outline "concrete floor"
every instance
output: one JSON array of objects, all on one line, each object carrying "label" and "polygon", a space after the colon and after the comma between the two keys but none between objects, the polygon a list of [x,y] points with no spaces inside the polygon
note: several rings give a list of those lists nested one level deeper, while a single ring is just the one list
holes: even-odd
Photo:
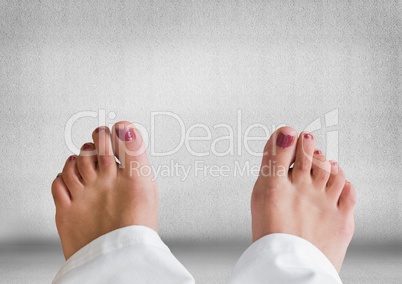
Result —
[{"label": "concrete floor", "polygon": [[[6,246],[0,247],[0,283],[50,283],[59,268],[63,263],[61,248],[56,245],[20,245],[18,246]],[[402,283],[402,246],[352,246],[349,250],[341,274],[344,284],[351,283]],[[229,276],[238,258],[247,246],[243,244],[223,245],[173,245],[169,246],[176,256],[194,276],[198,283],[225,283]]]}]

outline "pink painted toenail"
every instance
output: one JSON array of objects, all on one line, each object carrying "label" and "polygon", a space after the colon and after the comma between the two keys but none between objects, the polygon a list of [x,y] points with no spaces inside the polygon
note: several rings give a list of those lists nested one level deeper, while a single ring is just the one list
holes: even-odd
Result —
[{"label": "pink painted toenail", "polygon": [[284,148],[291,146],[294,140],[294,137],[291,135],[286,135],[280,132],[277,137],[277,138],[276,142],[277,146]]},{"label": "pink painted toenail", "polygon": [[135,133],[133,128],[129,128],[128,130],[122,129],[117,129],[117,135],[120,140],[128,142],[129,141],[131,141],[135,139]]},{"label": "pink painted toenail", "polygon": [[315,150],[314,153],[315,154],[321,155],[323,153],[319,150]]},{"label": "pink painted toenail", "polygon": [[334,166],[337,166],[338,164],[338,163],[334,161],[330,163]]},{"label": "pink painted toenail", "polygon": [[76,156],[70,156],[69,159],[69,161],[73,161],[76,160]]},{"label": "pink painted toenail", "polygon": [[87,150],[92,148],[92,144],[90,143],[86,143],[82,146],[82,150]]},{"label": "pink painted toenail", "polygon": [[305,139],[312,139],[313,141],[314,137],[313,135],[309,133],[306,133],[303,135]]},{"label": "pink painted toenail", "polygon": [[95,130],[96,133],[105,131],[105,127],[102,126],[97,128]]}]

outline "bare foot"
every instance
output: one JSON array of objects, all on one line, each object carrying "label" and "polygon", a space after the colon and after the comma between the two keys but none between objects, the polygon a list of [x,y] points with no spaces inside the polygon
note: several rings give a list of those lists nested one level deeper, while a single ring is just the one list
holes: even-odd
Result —
[{"label": "bare foot", "polygon": [[[139,167],[149,167],[148,161],[140,134],[130,122],[119,122],[114,125],[112,132],[106,127],[100,127],[95,130],[92,135],[94,143],[87,143],[83,145],[79,156],[70,156],[67,160],[61,175],[56,178],[52,185],[52,192],[56,207],[56,224],[61,241],[65,258],[69,258],[81,248],[100,236],[119,228],[131,225],[141,225],[146,226],[157,231],[158,227],[157,215],[158,201],[157,186],[150,175],[144,176],[140,175]],[[115,156],[121,161],[121,167],[116,163]]]},{"label": "bare foot", "polygon": [[[346,181],[342,170],[335,161],[327,161],[320,151],[316,150],[316,143],[312,134],[302,132],[297,140],[297,131],[289,127],[283,127],[275,132],[268,141],[265,147],[260,175],[256,182],[253,190],[251,204],[253,241],[272,233],[285,233],[295,235],[308,240],[323,252],[339,272],[341,268],[347,248],[352,238],[354,231],[354,218],[353,214],[356,195],[352,185]],[[294,161],[294,167],[290,167]]]}]

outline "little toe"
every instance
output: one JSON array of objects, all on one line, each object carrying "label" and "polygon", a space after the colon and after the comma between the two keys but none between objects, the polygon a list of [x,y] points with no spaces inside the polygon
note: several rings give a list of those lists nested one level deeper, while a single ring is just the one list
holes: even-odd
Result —
[{"label": "little toe", "polygon": [[95,147],[97,152],[98,170],[101,172],[105,172],[109,174],[116,172],[117,167],[110,137],[110,132],[109,128],[105,126],[102,126],[95,129],[92,135]]},{"label": "little toe", "polygon": [[67,160],[63,169],[62,174],[62,178],[65,184],[69,190],[72,196],[73,196],[76,191],[82,189],[83,185],[81,181],[82,179],[78,170],[77,165],[77,156],[75,155],[71,155]]},{"label": "little toe", "polygon": [[326,160],[325,156],[319,151],[316,150],[314,153],[312,163],[311,172],[313,183],[317,189],[320,189],[325,190],[327,182],[328,182],[330,176],[331,170],[331,166],[330,162]]},{"label": "little toe", "polygon": [[260,172],[260,178],[264,179],[269,182],[274,183],[279,180],[287,179],[288,177],[290,166],[293,162],[295,157],[295,151],[296,145],[295,141],[297,136],[296,130],[290,127],[282,127],[273,133],[269,139],[265,146],[264,151]]},{"label": "little toe", "polygon": [[85,183],[94,181],[96,178],[97,157],[95,145],[92,143],[85,143],[81,148],[80,154],[77,158],[77,166],[80,174],[84,182]]},{"label": "little toe", "polygon": [[147,175],[152,176],[151,170],[147,156],[146,151],[146,147],[143,139],[139,131],[135,127],[134,125],[127,121],[122,121],[117,123],[113,126],[112,133],[113,146],[115,155],[119,159],[123,173],[127,176],[140,175]]},{"label": "little toe", "polygon": [[327,188],[326,190],[329,195],[336,201],[338,200],[343,188],[345,184],[345,176],[343,170],[341,169],[336,161],[330,160],[329,162],[331,166],[331,171],[329,179],[327,183]]},{"label": "little toe", "polygon": [[297,144],[295,161],[292,172],[292,181],[297,183],[298,181],[311,180],[311,175],[312,161],[316,145],[315,137],[310,133],[306,132],[302,132],[299,136]]},{"label": "little toe", "polygon": [[60,173],[56,178],[53,182],[51,188],[51,190],[55,205],[56,205],[56,209],[61,208],[67,208],[71,203],[71,196],[69,191],[62,178]]},{"label": "little toe", "polygon": [[353,212],[353,210],[355,206],[356,200],[356,192],[354,188],[350,183],[346,181],[342,190],[339,198],[338,205],[339,210],[340,210],[346,214],[354,213]]}]

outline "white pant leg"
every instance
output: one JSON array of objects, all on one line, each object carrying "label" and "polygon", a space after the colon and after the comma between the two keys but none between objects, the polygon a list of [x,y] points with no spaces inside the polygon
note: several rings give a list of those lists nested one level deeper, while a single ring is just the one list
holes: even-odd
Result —
[{"label": "white pant leg", "polygon": [[53,284],[76,283],[167,283],[181,283],[185,284],[190,283],[195,283],[194,279],[191,275],[177,259],[173,255],[168,248],[162,241],[157,233],[151,229],[143,226],[129,226],[116,230],[97,238],[74,254],[61,268],[53,281]]},{"label": "white pant leg", "polygon": [[294,283],[301,284],[323,284],[342,283],[335,268],[323,253],[316,247],[308,241],[296,236],[287,234],[270,234],[254,242],[242,255],[236,265],[229,284],[251,283],[255,284],[264,283],[283,283],[290,284]]}]

